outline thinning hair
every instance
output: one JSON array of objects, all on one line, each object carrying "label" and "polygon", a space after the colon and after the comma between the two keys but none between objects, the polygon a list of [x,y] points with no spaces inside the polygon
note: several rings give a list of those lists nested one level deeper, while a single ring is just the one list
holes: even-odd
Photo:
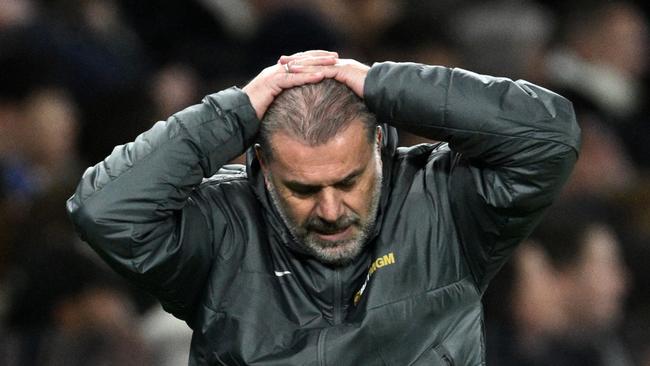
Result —
[{"label": "thinning hair", "polygon": [[318,83],[304,85],[285,90],[276,97],[263,118],[258,137],[258,142],[266,159],[272,159],[271,137],[278,132],[282,132],[307,144],[317,146],[327,142],[350,125],[353,121],[358,120],[363,123],[370,143],[374,142],[376,130],[376,117],[367,108],[364,102],[353,91],[343,84],[332,79],[326,79]]}]

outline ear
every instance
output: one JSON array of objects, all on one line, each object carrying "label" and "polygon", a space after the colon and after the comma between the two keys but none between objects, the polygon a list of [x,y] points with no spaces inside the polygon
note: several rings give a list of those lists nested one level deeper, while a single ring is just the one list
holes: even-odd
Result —
[{"label": "ear", "polygon": [[260,144],[254,144],[254,149],[256,157],[260,164],[264,178],[265,182],[265,184],[268,188],[269,185],[268,176],[268,166],[267,162],[265,158],[265,154],[263,153],[262,148]]},{"label": "ear", "polygon": [[260,163],[262,170],[266,172],[267,168],[268,168],[266,162],[262,148],[260,144],[255,144],[254,147],[255,154],[257,159]]},{"label": "ear", "polygon": [[383,131],[381,127],[380,126],[376,126],[376,145],[379,151],[381,152],[382,145],[383,139]]}]

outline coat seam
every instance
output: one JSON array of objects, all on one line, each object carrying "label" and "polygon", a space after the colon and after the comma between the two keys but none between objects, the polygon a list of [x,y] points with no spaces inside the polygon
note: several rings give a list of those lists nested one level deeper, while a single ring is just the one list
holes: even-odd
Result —
[{"label": "coat seam", "polygon": [[[551,143],[567,147],[574,151],[578,155],[578,148],[568,143],[563,142],[545,138],[533,137],[528,137],[516,136],[505,134],[493,132],[489,132],[469,129],[448,127],[446,126],[430,126],[434,128],[438,128],[451,131],[460,132],[465,132],[484,136],[488,136],[503,137],[513,139],[532,141],[538,141]],[[423,127],[417,123],[398,122],[394,127],[401,128],[406,126],[419,127]],[[447,106],[445,103],[445,111],[443,114],[443,122],[446,122],[447,118]],[[540,120],[539,122],[550,121],[554,121],[551,119]]]},{"label": "coat seam", "polygon": [[436,288],[430,289],[405,296],[395,300],[385,303],[367,308],[368,310],[372,310],[404,301],[409,299],[415,297],[421,296],[425,294],[441,292],[447,289],[452,287],[457,286],[467,279],[470,276],[466,276],[456,281]]}]

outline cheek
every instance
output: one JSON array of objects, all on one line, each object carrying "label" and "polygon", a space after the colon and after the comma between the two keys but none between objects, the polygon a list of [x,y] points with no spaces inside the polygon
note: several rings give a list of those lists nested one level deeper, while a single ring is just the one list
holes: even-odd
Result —
[{"label": "cheek", "polygon": [[372,199],[374,185],[371,183],[365,184],[350,192],[346,193],[347,198],[345,199],[346,205],[348,208],[357,214],[361,215],[365,215],[368,213]]},{"label": "cheek", "polygon": [[286,210],[290,217],[296,224],[301,225],[305,223],[309,218],[312,214],[315,204],[313,200],[307,199],[299,199],[289,194],[290,195],[282,195],[282,198],[285,210]]},{"label": "cheek", "polygon": [[305,223],[311,216],[313,209],[313,204],[309,203],[300,200],[291,205],[290,210],[291,210],[294,220],[301,225]]}]

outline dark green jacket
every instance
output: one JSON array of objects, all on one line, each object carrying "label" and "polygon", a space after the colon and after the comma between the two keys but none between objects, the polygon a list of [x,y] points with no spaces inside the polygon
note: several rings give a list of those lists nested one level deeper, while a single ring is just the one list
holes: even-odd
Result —
[{"label": "dark green jacket", "polygon": [[346,268],[329,268],[299,251],[268,199],[257,162],[250,158],[248,168],[222,165],[245,151],[253,142],[260,124],[246,95],[236,88],[222,91],[154,126],[131,143],[116,148],[108,158],[86,171],[67,208],[80,234],[116,270],[156,295],[168,311],[185,320],[193,330],[190,365],[479,365],[484,363],[484,339],[481,294],[518,242],[527,235],[556,196],[577,158],[579,132],[570,102],[552,92],[526,82],[484,76],[461,70],[410,64],[383,63],[372,66],[365,83],[365,103],[383,122],[444,143],[395,149],[394,131],[388,127],[383,152],[384,183],[376,230],[359,258]]}]

